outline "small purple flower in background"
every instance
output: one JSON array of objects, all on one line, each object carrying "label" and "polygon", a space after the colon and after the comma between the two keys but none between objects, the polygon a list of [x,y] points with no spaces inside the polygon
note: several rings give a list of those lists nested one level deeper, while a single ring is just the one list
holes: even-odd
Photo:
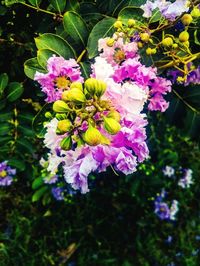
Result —
[{"label": "small purple flower in background", "polygon": [[166,243],[170,244],[173,240],[173,237],[170,235],[169,235],[166,240]]},{"label": "small purple flower in background", "polygon": [[7,186],[11,185],[11,184],[13,181],[14,176],[16,173],[16,169],[12,169],[11,167],[7,165],[7,161],[5,161],[0,163],[0,186]]},{"label": "small purple flower in background", "polygon": [[163,189],[160,195],[158,196],[157,197],[154,203],[155,204],[155,208],[154,211],[157,216],[162,220],[169,220],[173,221],[177,219],[176,218],[175,215],[176,215],[179,209],[178,206],[178,202],[177,200],[173,200],[170,208],[166,202],[163,202],[163,200],[166,196],[167,194],[164,189]]},{"label": "small purple flower in background", "polygon": [[155,214],[162,220],[168,220],[170,217],[170,211],[169,207],[166,203],[162,202],[157,202],[156,200],[155,205]]},{"label": "small purple flower in background", "polygon": [[174,175],[175,171],[173,167],[169,166],[164,166],[166,167],[162,169],[164,170],[162,170],[164,175],[168,177],[172,177]]},{"label": "small purple flower in background", "polygon": [[51,191],[53,196],[56,200],[60,201],[64,200],[64,194],[63,196],[64,189],[59,187],[53,187]]},{"label": "small purple flower in background", "polygon": [[184,174],[183,178],[180,179],[178,183],[179,186],[183,188],[189,188],[191,184],[193,184],[194,183],[192,179],[192,177],[193,171],[190,169],[184,169],[183,172],[184,170]]},{"label": "small purple flower in background", "polygon": [[168,219],[172,220],[176,220],[176,217],[175,217],[179,209],[178,204],[179,204],[177,200],[173,200],[172,203],[171,207],[170,208],[170,218]]}]

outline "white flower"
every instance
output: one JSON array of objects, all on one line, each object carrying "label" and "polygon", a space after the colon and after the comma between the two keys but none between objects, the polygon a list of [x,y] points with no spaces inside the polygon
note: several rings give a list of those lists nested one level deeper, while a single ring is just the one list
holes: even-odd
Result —
[{"label": "white flower", "polygon": [[166,166],[163,170],[163,174],[166,176],[171,177],[173,176],[175,172],[174,168],[170,166]]}]

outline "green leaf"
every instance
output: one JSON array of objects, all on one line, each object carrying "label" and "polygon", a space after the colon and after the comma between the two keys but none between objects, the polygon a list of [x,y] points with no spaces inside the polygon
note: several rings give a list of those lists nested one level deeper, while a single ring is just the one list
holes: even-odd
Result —
[{"label": "green leaf", "polygon": [[31,79],[35,79],[34,78],[36,71],[43,73],[46,73],[45,69],[40,66],[38,62],[37,58],[32,58],[25,61],[24,66],[24,71],[27,76]]},{"label": "green leaf", "polygon": [[30,3],[34,6],[39,7],[39,5],[40,5],[42,0],[28,0],[29,2]]},{"label": "green leaf", "polygon": [[80,11],[81,15],[83,18],[87,23],[87,25],[93,21],[97,21],[103,19],[103,14],[101,14],[96,6],[92,3],[81,3],[80,7]]},{"label": "green leaf", "polygon": [[50,0],[50,2],[54,9],[60,13],[62,13],[64,11],[66,4],[66,0]]},{"label": "green leaf", "polygon": [[[54,54],[56,54],[51,51],[52,50],[44,49],[39,49],[37,52],[37,58],[38,62],[42,67],[46,69],[47,64],[47,60]],[[56,55],[58,55],[57,53]]]},{"label": "green leaf", "polygon": [[90,72],[91,71],[90,64],[89,62],[80,62],[79,65],[80,63],[81,71],[82,73],[84,78],[86,79],[89,78]]},{"label": "green leaf", "polygon": [[36,190],[37,189],[42,186],[43,183],[44,185],[43,177],[39,177],[35,179],[32,184],[32,189]]},{"label": "green leaf", "polygon": [[154,11],[153,9],[152,16],[150,18],[149,23],[154,23],[160,21],[162,18],[163,17],[162,14],[158,8],[157,7]]},{"label": "green leaf", "polygon": [[194,40],[195,44],[200,45],[200,42],[198,37],[199,31],[200,30],[195,30],[194,35]]},{"label": "green leaf", "polygon": [[37,113],[32,122],[32,126],[34,131],[38,138],[43,138],[46,130],[45,129],[43,124],[44,118],[44,116],[45,112],[46,112],[50,110],[50,106],[52,106],[48,103],[46,103],[38,113]]},{"label": "green leaf", "polygon": [[144,23],[145,22],[145,18],[143,17],[143,13],[144,13],[142,9],[141,9],[137,7],[129,6],[124,8],[123,8],[120,12],[118,16],[118,19],[122,21],[122,22],[127,24],[128,20],[131,19],[135,19],[139,25]]},{"label": "green leaf", "polygon": [[11,102],[13,102],[17,100],[22,94],[24,90],[24,88],[21,83],[17,82],[12,82],[9,84],[8,91],[7,100]]},{"label": "green leaf", "polygon": [[0,124],[0,136],[4,136],[9,134],[12,128],[10,124],[6,123],[2,123],[4,124]]},{"label": "green leaf", "polygon": [[115,24],[116,19],[112,18],[104,18],[104,19],[97,23],[90,33],[88,40],[87,49],[88,49],[89,59],[93,58],[94,57],[98,54],[98,41],[100,38],[104,38],[110,36],[111,36],[114,34],[115,30],[113,26],[114,22]]},{"label": "green leaf", "polygon": [[63,57],[66,59],[72,58],[76,56],[76,54],[72,47],[70,46],[68,42],[59,36],[55,34],[49,33],[45,33],[36,38],[35,37],[35,42],[38,49],[46,49],[53,52],[53,53]]},{"label": "green leaf", "polygon": [[66,10],[68,11],[72,11],[79,12],[80,8],[80,5],[78,1],[76,0],[69,0],[67,1]]},{"label": "green leaf", "polygon": [[2,94],[8,83],[8,81],[9,79],[7,74],[5,73],[4,73],[0,75],[0,94]]},{"label": "green leaf", "polygon": [[20,151],[24,153],[26,153],[33,154],[34,152],[35,151],[33,146],[31,142],[28,140],[24,138],[22,139],[18,139],[16,142],[19,152]]},{"label": "green leaf", "polygon": [[21,3],[25,3],[25,0],[5,0],[5,4],[6,6],[10,6],[14,4]]},{"label": "green leaf", "polygon": [[82,18],[76,13],[72,11],[69,11],[65,13],[63,19],[63,23],[65,31],[69,34],[72,39],[78,44],[80,43],[83,47],[85,47],[87,42],[88,36],[88,30],[86,24]]},{"label": "green leaf", "polygon": [[45,193],[48,189],[48,187],[46,186],[44,186],[42,187],[33,194],[32,198],[32,202],[36,202],[36,201],[40,200],[40,199]]},{"label": "green leaf", "polygon": [[8,165],[9,165],[18,169],[21,171],[24,171],[25,169],[25,165],[24,161],[20,160],[16,158],[13,158],[8,160]]}]

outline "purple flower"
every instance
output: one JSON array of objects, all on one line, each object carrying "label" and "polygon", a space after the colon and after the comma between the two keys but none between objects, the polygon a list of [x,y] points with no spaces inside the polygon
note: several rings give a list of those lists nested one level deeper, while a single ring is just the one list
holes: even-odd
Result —
[{"label": "purple flower", "polygon": [[11,185],[11,184],[13,181],[14,176],[16,173],[16,169],[12,169],[11,167],[7,165],[7,161],[5,161],[0,163],[0,186],[7,186]]},{"label": "purple flower", "polygon": [[173,167],[167,165],[167,166],[164,167],[162,171],[164,175],[168,177],[172,177],[175,173],[175,171]]},{"label": "purple flower", "polygon": [[184,169],[183,172],[184,170],[184,174],[183,178],[180,179],[178,183],[179,186],[183,188],[189,188],[192,183],[193,185],[192,175],[193,171],[190,169]]},{"label": "purple flower", "polygon": [[42,91],[46,94],[47,98],[46,99],[47,102],[53,102],[60,99],[63,91],[68,89],[71,83],[72,82],[76,81],[83,82],[83,78],[81,76],[80,70],[79,66],[74,59],[65,60],[63,57],[58,57],[54,55],[48,59],[47,63],[47,67],[48,73],[44,74],[42,73],[36,72],[34,79],[35,80],[39,82],[42,87]]},{"label": "purple flower", "polygon": [[132,173],[136,171],[137,161],[136,157],[131,154],[131,151],[125,150],[123,151],[121,151],[117,157],[115,163],[117,170],[118,170],[127,175]]},{"label": "purple flower", "polygon": [[58,180],[58,175],[54,174],[52,174],[54,175],[51,174],[47,175],[44,179],[44,183],[49,184],[53,184],[57,182]]},{"label": "purple flower", "polygon": [[64,192],[63,194],[64,190],[64,189],[60,187],[53,187],[51,191],[51,192],[53,196],[56,200],[61,201],[64,199]]},{"label": "purple flower", "polygon": [[162,202],[159,202],[155,201],[155,211],[154,211],[157,216],[162,220],[170,219],[170,211],[169,207],[166,203]]}]

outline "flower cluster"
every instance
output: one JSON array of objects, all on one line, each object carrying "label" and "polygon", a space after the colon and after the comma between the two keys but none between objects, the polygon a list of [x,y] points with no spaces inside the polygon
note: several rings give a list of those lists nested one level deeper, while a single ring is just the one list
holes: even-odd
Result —
[{"label": "flower cluster", "polygon": [[48,120],[45,124],[46,132],[44,139],[45,146],[49,148],[47,169],[49,172],[49,179],[44,182],[49,183],[56,182],[58,167],[62,167],[65,180],[74,189],[79,190],[83,193],[89,192],[88,183],[88,175],[92,172],[98,173],[106,171],[107,167],[111,166],[113,171],[122,173],[126,175],[131,174],[136,171],[137,164],[144,161],[149,156],[149,152],[146,142],[146,132],[145,127],[148,123],[146,116],[144,112],[146,106],[151,110],[164,112],[167,108],[168,104],[163,96],[171,91],[171,82],[163,78],[158,76],[156,67],[147,67],[142,64],[138,51],[137,43],[133,40],[125,38],[123,34],[116,34],[111,38],[99,39],[99,56],[96,57],[92,66],[91,77],[85,80],[82,78],[79,66],[74,59],[67,60],[61,57],[53,56],[48,59],[47,64],[47,68],[48,72],[45,74],[36,72],[35,79],[39,82],[42,87],[42,91],[47,95],[47,102],[53,103],[53,110],[44,114]]},{"label": "flower cluster", "polygon": [[178,205],[179,205],[178,201],[176,200],[172,200],[170,208],[169,205],[165,202],[163,201],[165,198],[167,194],[164,190],[163,190],[159,196],[158,195],[154,203],[155,205],[155,209],[154,211],[157,216],[162,220],[169,220],[173,221],[176,220],[176,215],[179,209]]},{"label": "flower cluster", "polygon": [[169,166],[165,166],[163,169],[163,174],[168,177],[171,178],[177,179],[178,180],[177,185],[183,188],[190,188],[190,186],[194,183],[192,177],[193,171],[190,169],[188,169],[180,167],[176,171],[173,167]]},{"label": "flower cluster", "polygon": [[13,181],[13,179],[16,174],[16,169],[12,169],[7,163],[9,162],[5,161],[0,163],[0,186],[10,186]]}]

